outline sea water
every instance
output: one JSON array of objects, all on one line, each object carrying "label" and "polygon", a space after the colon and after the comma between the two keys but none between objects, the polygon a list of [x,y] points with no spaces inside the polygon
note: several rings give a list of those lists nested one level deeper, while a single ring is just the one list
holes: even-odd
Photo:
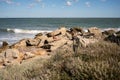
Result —
[{"label": "sea water", "polygon": [[60,27],[65,27],[69,29],[69,28],[74,27],[80,27],[84,29],[84,30],[90,27],[97,27],[103,30],[109,29],[113,28],[117,30],[120,30],[120,18],[0,18],[0,46],[2,43],[2,41],[6,41],[10,44],[12,44],[24,38],[34,38],[35,34],[42,32],[42,33],[46,32],[50,32],[54,30],[59,28]]}]

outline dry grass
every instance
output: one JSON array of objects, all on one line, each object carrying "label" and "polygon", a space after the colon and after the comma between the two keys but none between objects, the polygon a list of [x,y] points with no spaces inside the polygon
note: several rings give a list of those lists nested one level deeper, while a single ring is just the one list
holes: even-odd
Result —
[{"label": "dry grass", "polygon": [[[56,54],[52,56],[49,60],[43,61],[40,59],[38,59],[31,63],[26,63],[28,64],[20,66],[18,65],[13,66],[9,66],[6,68],[1,70],[0,73],[0,80],[120,80],[120,75],[119,77],[120,71],[120,47],[113,43],[104,42],[100,42],[98,43],[92,44],[87,47],[88,48],[83,48],[79,49],[79,53],[77,54],[75,54],[69,50],[58,49],[60,50],[56,51]],[[42,67],[41,65],[42,63]]]}]

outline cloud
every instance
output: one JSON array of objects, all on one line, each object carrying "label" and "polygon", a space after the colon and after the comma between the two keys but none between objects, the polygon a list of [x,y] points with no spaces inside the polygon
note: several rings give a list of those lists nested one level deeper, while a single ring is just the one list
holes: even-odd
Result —
[{"label": "cloud", "polygon": [[40,4],[43,9],[45,6],[42,2],[42,0],[35,0],[27,6],[29,7],[27,8],[32,8],[39,4]]},{"label": "cloud", "polygon": [[91,7],[91,3],[89,2],[85,2],[85,4],[87,7]]},{"label": "cloud", "polygon": [[7,4],[11,5],[15,5],[19,6],[21,4],[19,2],[15,2],[12,0],[0,0],[1,1],[6,3]]},{"label": "cloud", "polygon": [[72,2],[70,1],[66,1],[66,6],[71,6],[72,4]]},{"label": "cloud", "polygon": [[0,0],[6,3],[7,4],[13,4],[15,3],[11,0]]}]

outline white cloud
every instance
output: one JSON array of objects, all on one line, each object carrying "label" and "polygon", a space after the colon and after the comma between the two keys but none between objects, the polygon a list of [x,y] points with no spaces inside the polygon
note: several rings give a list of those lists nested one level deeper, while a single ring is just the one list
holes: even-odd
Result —
[{"label": "white cloud", "polygon": [[0,0],[1,1],[6,3],[7,4],[11,5],[15,5],[19,6],[21,4],[19,2],[15,2],[12,0]]},{"label": "white cloud", "polygon": [[91,3],[89,2],[85,2],[85,4],[87,7],[91,7]]},{"label": "white cloud", "polygon": [[40,4],[43,9],[45,6],[42,2],[42,0],[35,0],[30,4],[29,3],[28,8],[32,8],[39,4]]},{"label": "white cloud", "polygon": [[68,6],[71,6],[72,4],[72,2],[68,1],[66,1],[66,5]]},{"label": "white cloud", "polygon": [[1,0],[4,2],[8,4],[13,4],[15,3],[11,0]]}]

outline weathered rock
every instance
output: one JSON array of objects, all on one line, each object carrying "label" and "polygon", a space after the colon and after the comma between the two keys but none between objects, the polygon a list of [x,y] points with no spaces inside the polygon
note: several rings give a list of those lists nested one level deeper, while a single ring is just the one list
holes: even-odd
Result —
[{"label": "weathered rock", "polygon": [[43,36],[37,36],[33,39],[36,39],[38,42],[37,46],[43,46],[46,39],[47,40],[49,38],[45,35],[41,35]]},{"label": "weathered rock", "polygon": [[96,35],[93,33],[85,32],[83,36],[85,38],[92,38]]},{"label": "weathered rock", "polygon": [[2,47],[5,47],[9,45],[6,41],[3,41]]},{"label": "weathered rock", "polygon": [[94,37],[101,37],[102,35],[102,34],[101,30],[95,27],[92,27],[88,29],[89,34],[90,33],[92,33],[96,36]]},{"label": "weathered rock", "polygon": [[41,47],[41,48],[46,49],[51,49],[51,45],[52,46],[54,45],[46,44],[42,46]]},{"label": "weathered rock", "polygon": [[116,35],[119,36],[120,36],[120,31],[116,32]]},{"label": "weathered rock", "polygon": [[42,49],[35,49],[30,53],[37,55],[45,55],[46,54],[46,50]]},{"label": "weathered rock", "polygon": [[104,35],[111,35],[115,33],[117,31],[113,30],[108,30],[101,33]]},{"label": "weathered rock", "polygon": [[5,41],[3,41],[2,46],[0,48],[0,53],[5,50],[9,48],[9,44]]},{"label": "weathered rock", "polygon": [[39,40],[35,39],[30,39],[26,40],[26,45],[29,46],[37,46],[39,44]]},{"label": "weathered rock", "polygon": [[51,46],[51,50],[53,51],[57,49],[67,43],[68,40],[67,40],[63,38],[64,39],[57,40],[59,41],[55,41],[49,44],[52,45],[54,46]]},{"label": "weathered rock", "polygon": [[41,33],[39,33],[34,36],[42,36],[44,34]]},{"label": "weathered rock", "polygon": [[65,35],[67,30],[67,29],[63,27],[50,33],[46,34],[48,37],[51,37],[59,35]]},{"label": "weathered rock", "polygon": [[6,65],[17,63],[15,62],[20,63],[22,60],[24,55],[21,53],[16,49],[8,49],[6,50],[0,54],[2,56],[1,60],[2,58],[4,62],[3,61],[3,65],[8,66]]},{"label": "weathered rock", "polygon": [[115,33],[111,35],[110,35],[104,39],[107,41],[110,41],[118,44],[119,46],[120,44],[120,35]]},{"label": "weathered rock", "polygon": [[66,35],[67,38],[71,40],[72,39],[72,35],[71,34],[67,32]]},{"label": "weathered rock", "polygon": [[41,39],[42,36],[45,36],[41,33],[37,33],[39,34],[36,34],[34,39]]},{"label": "weathered rock", "polygon": [[50,38],[46,39],[48,43],[50,43],[54,41],[53,37],[48,37]]},{"label": "weathered rock", "polygon": [[24,60],[35,57],[35,54],[33,54],[30,52],[25,52],[24,56]]},{"label": "weathered rock", "polygon": [[71,31],[76,32],[80,32],[82,35],[84,32],[84,30],[82,28],[78,27],[74,27],[70,29]]},{"label": "weathered rock", "polygon": [[26,43],[27,39],[23,39],[18,42],[12,45],[11,48],[17,48],[22,47],[26,47]]},{"label": "weathered rock", "polygon": [[79,46],[82,47],[87,47],[87,45],[97,42],[99,41],[96,39],[90,39],[84,38],[80,36],[78,37],[80,42]]}]

